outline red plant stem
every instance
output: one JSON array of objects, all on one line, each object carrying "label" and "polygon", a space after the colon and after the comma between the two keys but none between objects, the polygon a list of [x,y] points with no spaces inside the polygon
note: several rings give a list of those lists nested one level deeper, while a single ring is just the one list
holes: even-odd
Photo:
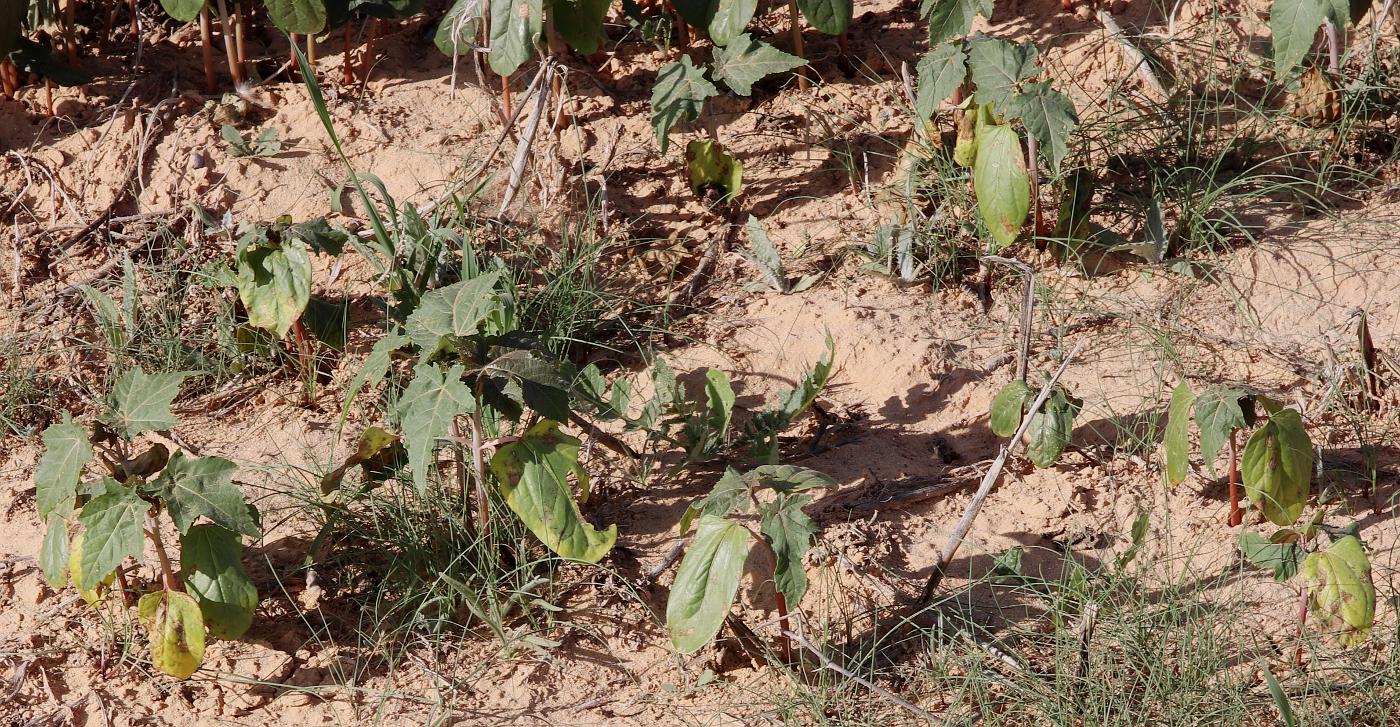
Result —
[{"label": "red plant stem", "polygon": [[117,580],[118,585],[122,593],[123,603],[128,606],[131,605],[131,598],[133,594],[128,583],[126,576],[125,568],[119,567],[116,572]]},{"label": "red plant stem", "polygon": [[68,0],[65,7],[64,25],[63,29],[64,35],[64,41],[67,48],[68,57],[71,64],[76,64],[78,59],[78,49],[74,30],[75,22],[75,12],[76,0]]},{"label": "red plant stem", "polygon": [[361,60],[360,67],[361,80],[366,82],[368,81],[375,51],[375,43],[378,30],[379,20],[376,18],[371,18],[368,22],[367,39],[364,53]]},{"label": "red plant stem", "polygon": [[6,99],[13,99],[17,89],[14,81],[11,76],[12,64],[7,58],[0,61],[0,86]]},{"label": "red plant stem", "polygon": [[226,61],[235,86],[239,85],[241,81],[233,37],[233,29],[229,17],[225,0],[217,0],[217,10],[219,15],[220,31],[225,51]]},{"label": "red plant stem", "polygon": [[789,613],[785,596],[779,589],[776,593],[776,604],[779,617],[779,623],[782,637],[780,642],[781,658],[786,663],[791,663],[791,641],[787,634],[791,631],[788,617]]},{"label": "red plant stem", "polygon": [[135,36],[139,36],[139,26],[136,0],[128,0],[128,5],[130,12],[131,33]]},{"label": "red plant stem", "polygon": [[311,391],[315,383],[315,374],[310,355],[310,348],[301,319],[297,318],[293,323],[292,329],[294,336],[299,364],[307,383],[307,392]]},{"label": "red plant stem", "polygon": [[45,85],[45,94],[46,110],[49,116],[55,116],[53,100],[53,84],[47,77],[44,81]]},{"label": "red plant stem", "polygon": [[210,12],[207,3],[200,11],[199,18],[205,78],[206,93],[213,95],[217,90],[214,65],[212,36]]},{"label": "red plant stem", "polygon": [[849,52],[848,45],[848,31],[842,31],[838,37],[838,45],[839,53],[842,58],[846,58]]},{"label": "red plant stem", "polygon": [[239,84],[243,83],[247,79],[246,69],[245,36],[245,13],[241,2],[234,2],[234,29],[237,59],[239,71]]},{"label": "red plant stem", "polygon": [[1305,586],[1300,581],[1299,588],[1299,598],[1296,634],[1295,667],[1301,667],[1303,663],[1303,635],[1307,612],[1307,592]]},{"label": "red plant stem", "polygon": [[1030,195],[1033,207],[1033,235],[1039,238],[1042,234],[1042,214],[1037,166],[1038,166],[1038,141],[1035,136],[1028,131],[1026,143],[1027,163],[1027,169],[1029,176]]},{"label": "red plant stem", "polygon": [[1232,430],[1229,442],[1230,452],[1230,461],[1228,477],[1230,505],[1230,511],[1228,525],[1234,527],[1242,524],[1243,512],[1239,505],[1238,484],[1238,467],[1237,432]]},{"label": "red plant stem", "polygon": [[[478,530],[483,538],[488,537],[490,533],[490,504],[487,491],[486,470],[483,455],[483,434],[484,424],[479,407],[470,416],[473,468],[476,482]],[[478,401],[482,390],[478,385]]]},{"label": "red plant stem", "polygon": [[[805,58],[801,25],[801,18],[796,0],[789,0],[790,30],[794,54],[800,58]],[[810,88],[804,65],[796,70],[799,90],[804,91]]]}]

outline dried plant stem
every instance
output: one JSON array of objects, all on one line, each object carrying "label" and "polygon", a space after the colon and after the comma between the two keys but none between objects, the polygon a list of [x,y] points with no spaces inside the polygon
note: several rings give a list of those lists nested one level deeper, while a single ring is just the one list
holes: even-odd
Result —
[{"label": "dried plant stem", "polygon": [[1108,36],[1116,42],[1129,66],[1137,71],[1142,81],[1155,96],[1157,101],[1164,101],[1170,96],[1153,71],[1145,55],[1134,45],[1127,38],[1122,28],[1107,10],[1101,9],[1097,11],[1097,18],[1103,26]]},{"label": "dried plant stem", "polygon": [[[550,95],[542,89],[526,123],[524,133],[517,147],[517,151],[510,170],[506,188],[497,217],[503,217],[513,201],[523,178],[524,169],[548,100]],[[544,86],[549,86],[556,73],[552,64],[546,61]]]},{"label": "dried plant stem", "polygon": [[225,0],[216,0],[216,7],[219,15],[220,29],[226,56],[226,61],[235,86],[243,83],[238,62],[233,30]]}]

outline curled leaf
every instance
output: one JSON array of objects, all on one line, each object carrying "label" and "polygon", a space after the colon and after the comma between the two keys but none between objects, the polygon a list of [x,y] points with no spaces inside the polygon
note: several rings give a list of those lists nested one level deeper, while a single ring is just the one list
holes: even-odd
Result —
[{"label": "curled leaf", "polygon": [[205,627],[198,603],[189,595],[176,591],[162,591],[145,594],[138,602],[139,617],[149,633],[152,664],[159,670],[178,679],[187,679],[197,671],[203,660],[205,643]]},{"label": "curled leaf", "polygon": [[1368,637],[1374,620],[1375,604],[1375,593],[1369,561],[1361,542],[1354,536],[1348,535],[1335,540],[1327,550],[1309,554],[1303,563],[1301,571],[1308,590],[1309,608],[1325,631],[1343,647],[1360,646]]}]

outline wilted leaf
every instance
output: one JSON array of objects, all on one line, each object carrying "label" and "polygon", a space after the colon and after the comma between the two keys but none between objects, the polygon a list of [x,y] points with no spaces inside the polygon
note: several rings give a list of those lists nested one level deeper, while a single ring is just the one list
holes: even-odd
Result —
[{"label": "wilted leaf", "polygon": [[997,251],[1015,241],[1030,209],[1030,182],[1018,135],[1010,126],[988,124],[980,127],[977,133],[977,149],[974,170],[974,189],[979,211],[995,243],[992,251]]},{"label": "wilted leaf", "polygon": [[839,486],[833,478],[817,470],[791,465],[761,465],[744,474],[743,479],[753,487],[767,487],[780,492],[794,492],[812,489],[835,489]]},{"label": "wilted leaf", "polygon": [[254,537],[260,533],[242,492],[231,480],[238,466],[232,461],[219,457],[186,458],[182,452],[177,452],[161,474],[150,486],[151,490],[165,501],[170,517],[181,533],[187,532],[196,520],[202,516],[232,531]]},{"label": "wilted leaf", "polygon": [[521,439],[502,446],[491,459],[490,467],[500,486],[507,505],[542,543],[562,557],[596,563],[613,547],[617,536],[616,524],[600,532],[584,520],[571,494],[570,475],[576,477],[582,490],[587,490],[587,474],[578,463],[579,440],[559,432],[557,422],[542,420],[528,431]]},{"label": "wilted leaf", "polygon": [[740,34],[725,46],[714,52],[713,76],[741,96],[750,96],[753,84],[770,75],[785,72],[806,65],[805,59],[785,53],[770,45],[759,41],[746,34]]},{"label": "wilted leaf", "polygon": [[93,449],[83,428],[73,422],[69,414],[64,412],[63,421],[48,427],[43,434],[44,453],[35,471],[36,505],[40,518],[47,518],[50,513],[65,503],[71,503],[75,495],[79,478],[85,466],[93,457]]},{"label": "wilted leaf", "polygon": [[178,679],[187,679],[197,671],[203,661],[205,642],[205,629],[199,605],[191,596],[181,592],[161,590],[146,594],[138,602],[139,616],[149,633],[152,663],[159,670]]},{"label": "wilted leaf", "polygon": [[398,402],[396,412],[405,440],[415,488],[420,496],[427,493],[427,473],[430,468],[437,438],[448,434],[455,416],[474,411],[476,404],[471,392],[461,380],[464,370],[463,366],[455,365],[445,372],[432,364],[419,364],[415,369],[413,379]]},{"label": "wilted leaf", "polygon": [[679,566],[667,601],[666,621],[673,645],[682,653],[692,653],[707,644],[719,630],[733,602],[750,548],[749,532],[742,527],[717,516],[705,515],[700,518],[697,531]]},{"label": "wilted leaf", "polygon": [[1283,582],[1293,577],[1298,571],[1303,558],[1303,550],[1295,542],[1279,543],[1273,542],[1256,532],[1246,530],[1241,535],[1240,547],[1243,557],[1254,566],[1271,572],[1276,581]]},{"label": "wilted leaf", "polygon": [[361,435],[358,441],[357,448],[341,465],[321,479],[320,486],[322,495],[328,495],[338,489],[347,471],[354,466],[363,465],[373,460],[387,448],[399,442],[400,438],[379,427],[369,427]]},{"label": "wilted leaf", "polygon": [[1189,465],[1188,452],[1188,437],[1191,407],[1194,400],[1194,395],[1187,381],[1183,379],[1174,390],[1169,404],[1165,429],[1164,444],[1168,482],[1175,485],[1185,480]]},{"label": "wilted leaf", "polygon": [[990,409],[990,427],[994,434],[1000,437],[1010,437],[1016,432],[1021,423],[1025,408],[1035,399],[1035,393],[1024,381],[1014,380],[1001,388],[993,399]]},{"label": "wilted leaf", "polygon": [[113,387],[111,413],[103,420],[130,440],[144,431],[169,429],[180,424],[180,420],[171,413],[171,404],[185,378],[192,376],[193,372],[158,373],[149,375],[138,368],[129,371],[118,378]]},{"label": "wilted leaf", "polygon": [[434,36],[434,45],[447,56],[464,55],[476,48],[477,31],[484,18],[486,8],[483,0],[456,0],[440,22]]},{"label": "wilted leaf", "polygon": [[193,527],[181,538],[181,576],[188,591],[198,604],[210,634],[215,638],[233,640],[243,635],[251,625],[254,612],[258,604],[257,590],[247,576],[241,561],[243,546],[237,534],[215,525],[202,524]]},{"label": "wilted leaf", "polygon": [[1376,597],[1369,561],[1361,542],[1354,536],[1347,535],[1335,540],[1326,551],[1310,553],[1300,568],[1308,591],[1309,607],[1327,634],[1343,647],[1362,646],[1369,636],[1374,619]]},{"label": "wilted leaf", "polygon": [[1072,431],[1074,418],[1083,406],[1081,401],[1071,396],[1061,387],[1057,385],[1045,401],[1040,411],[1032,414],[1027,430],[1027,456],[1037,467],[1048,467],[1053,465],[1068,445]]},{"label": "wilted leaf", "polygon": [[1299,519],[1309,494],[1313,461],[1312,443],[1303,426],[1301,418],[1295,410],[1283,409],[1276,413],[1249,438],[1241,458],[1241,478],[1250,501],[1259,507],[1268,519],[1278,525],[1290,525]]},{"label": "wilted leaf", "polygon": [[695,195],[702,198],[706,197],[707,190],[714,189],[720,192],[719,200],[723,202],[731,202],[737,197],[742,188],[743,164],[715,140],[693,140],[687,144],[686,154],[690,188]]},{"label": "wilted leaf", "polygon": [[503,76],[509,76],[532,56],[534,40],[541,32],[543,19],[543,8],[541,0],[499,0],[489,3],[491,16],[489,46],[490,44],[489,64],[493,71]]},{"label": "wilted leaf", "polygon": [[660,69],[653,84],[651,102],[653,125],[661,153],[665,154],[668,147],[668,133],[676,123],[696,121],[706,99],[719,93],[717,88],[704,77],[703,71],[695,66],[689,56],[683,54],[678,61],[668,63]]}]

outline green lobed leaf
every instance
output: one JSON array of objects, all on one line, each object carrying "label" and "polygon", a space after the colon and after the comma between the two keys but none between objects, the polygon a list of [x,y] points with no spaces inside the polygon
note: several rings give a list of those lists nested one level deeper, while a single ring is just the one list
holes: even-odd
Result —
[{"label": "green lobed leaf", "polygon": [[186,533],[197,519],[202,516],[232,531],[254,537],[260,532],[241,490],[231,480],[238,466],[228,459],[217,457],[188,458],[181,452],[176,452],[161,474],[150,486],[151,491],[164,500],[171,518],[181,533]]},{"label": "green lobed leaf", "polygon": [[1215,385],[1205,389],[1195,401],[1195,418],[1200,434],[1202,459],[1211,473],[1215,473],[1214,464],[1220,451],[1234,430],[1248,427],[1251,417],[1247,416],[1246,405],[1252,410],[1249,393],[1241,389]]},{"label": "green lobed leaf", "polygon": [[500,280],[500,272],[493,271],[433,291],[423,296],[418,307],[405,321],[405,333],[420,350],[425,358],[429,358],[439,350],[451,344],[452,339],[475,336],[482,325],[502,304],[496,288]]},{"label": "green lobed leaf", "polygon": [[750,504],[749,490],[750,484],[746,476],[742,476],[731,467],[726,467],[725,472],[707,495],[691,503],[683,514],[679,526],[680,535],[686,534],[695,518],[704,515],[724,517],[734,512],[747,512]]},{"label": "green lobed leaf", "polygon": [[144,519],[151,506],[133,490],[119,485],[87,502],[78,518],[84,529],[78,569],[73,573],[75,585],[82,589],[93,590],[95,585],[100,584],[128,557],[140,558],[144,548]]},{"label": "green lobed leaf", "polygon": [[[205,0],[160,0],[161,7],[169,17],[181,23],[190,22],[196,18],[205,5]],[[22,8],[23,3],[19,3]]]},{"label": "green lobed leaf", "polygon": [[1283,409],[1276,413],[1249,438],[1241,457],[1240,472],[1247,496],[1272,523],[1285,526],[1295,523],[1301,515],[1309,495],[1313,461],[1312,443],[1304,428],[1300,415],[1295,410]]},{"label": "green lobed leaf", "polygon": [[979,127],[977,134],[977,148],[974,169],[974,190],[979,211],[994,241],[993,252],[997,251],[1015,241],[1030,209],[1030,182],[1018,135],[1010,126],[990,124]]},{"label": "green lobed leaf", "polygon": [[237,534],[216,525],[202,524],[193,527],[181,539],[181,576],[188,592],[197,602],[210,635],[218,639],[235,640],[249,629],[258,601],[257,590],[246,574],[242,562],[243,546]]},{"label": "green lobed leaf", "polygon": [[1020,93],[1009,98],[1002,107],[1007,117],[1021,120],[1028,132],[1040,142],[1041,153],[1050,164],[1052,169],[1057,171],[1068,150],[1067,139],[1079,122],[1073,103],[1067,96],[1050,88],[1049,82],[1027,83]]},{"label": "green lobed leaf", "polygon": [[1064,388],[1057,385],[1045,401],[1040,411],[1033,413],[1027,429],[1027,456],[1038,467],[1048,467],[1053,465],[1069,444],[1074,419],[1082,407],[1082,402],[1068,394]]},{"label": "green lobed leaf", "polygon": [[783,493],[817,489],[836,489],[838,485],[834,479],[824,473],[813,469],[791,465],[769,465],[758,466],[744,474],[743,480],[754,488],[767,487]]},{"label": "green lobed leaf", "polygon": [[550,549],[562,557],[596,563],[611,550],[616,541],[617,529],[615,524],[602,531],[595,530],[583,517],[571,495],[570,474],[578,480],[582,490],[587,491],[587,474],[578,463],[579,440],[560,432],[555,421],[543,420],[529,429],[521,439],[502,446],[491,459],[490,467],[499,484],[506,503],[534,535]]},{"label": "green lobed leaf", "polygon": [[41,548],[39,561],[47,582],[52,588],[57,589],[63,586],[68,577],[69,544],[68,525],[66,518],[58,517],[49,517],[47,523],[46,533]]},{"label": "green lobed leaf", "polygon": [[471,392],[461,379],[464,372],[463,365],[454,365],[445,372],[436,366],[422,362],[415,369],[413,378],[398,402],[396,412],[405,441],[415,489],[420,496],[427,494],[427,473],[431,466],[437,438],[449,433],[454,416],[474,411],[476,404]]},{"label": "green lobed leaf", "polygon": [[43,433],[44,452],[35,471],[36,505],[40,518],[47,518],[52,511],[66,503],[71,503],[76,493],[79,478],[85,466],[93,457],[93,449],[83,428],[73,422],[69,414],[64,412],[63,421],[48,427]]},{"label": "green lobed leaf", "polygon": [[582,54],[591,54],[597,51],[605,37],[603,30],[603,23],[610,4],[610,0],[553,0],[550,9],[551,17],[557,32],[574,50]]},{"label": "green lobed leaf", "polygon": [[1308,590],[1308,606],[1328,636],[1344,647],[1362,646],[1368,638],[1374,621],[1376,596],[1369,560],[1359,539],[1353,535],[1346,535],[1332,542],[1327,550],[1309,554],[1302,566],[1301,571]]},{"label": "green lobed leaf", "polygon": [[1243,557],[1254,566],[1271,572],[1275,580],[1281,582],[1286,581],[1296,575],[1303,560],[1303,551],[1296,542],[1276,543],[1256,532],[1247,530],[1241,534],[1240,546]]},{"label": "green lobed leaf", "polygon": [[1175,485],[1184,481],[1188,470],[1188,434],[1191,408],[1195,398],[1188,382],[1184,378],[1174,390],[1168,408],[1164,439],[1167,478],[1170,484]]},{"label": "green lobed leaf", "polygon": [[974,20],[977,15],[990,19],[993,12],[993,0],[923,0],[921,7],[921,15],[928,18],[930,35],[929,40],[930,48],[954,37],[965,35],[970,31]]},{"label": "green lobed leaf", "polygon": [[719,630],[735,598],[750,548],[749,532],[741,526],[714,515],[702,515],[697,530],[680,564],[667,601],[666,622],[674,647],[682,653],[692,653],[711,641]]},{"label": "green lobed leaf", "polygon": [[695,66],[689,56],[682,55],[679,60],[663,66],[657,74],[652,90],[651,103],[653,125],[661,153],[665,154],[668,147],[668,134],[675,124],[682,122],[693,122],[698,118],[705,100],[718,93],[717,88],[705,78],[703,71]]},{"label": "green lobed leaf", "polygon": [[179,425],[181,421],[171,413],[171,403],[177,394],[184,379],[193,376],[195,372],[180,372],[148,374],[138,368],[125,372],[113,385],[111,410],[104,420],[129,440],[144,431],[169,429]]},{"label": "green lobed leaf", "polygon": [[239,250],[235,283],[239,297],[247,310],[249,325],[267,330],[280,339],[285,336],[293,324],[301,315],[309,302],[312,276],[312,265],[308,246],[300,240],[285,239],[280,241],[243,245]]},{"label": "green lobed leaf", "polygon": [[486,9],[484,0],[456,0],[438,24],[434,37],[434,44],[444,54],[450,56],[460,56],[465,55],[477,46],[477,31],[484,19]]},{"label": "green lobed leaf", "polygon": [[980,38],[969,42],[969,66],[971,78],[976,87],[975,98],[978,104],[995,104],[999,110],[1013,97],[1019,82],[1036,74],[1041,70],[1036,62],[1038,53],[1036,46],[1029,42],[1017,45],[995,38]]},{"label": "green lobed leaf", "polygon": [[940,103],[946,99],[963,84],[967,76],[967,67],[968,55],[962,43],[946,43],[936,46],[917,63],[918,92],[915,101],[915,111],[919,119],[930,119]]},{"label": "green lobed leaf", "polygon": [[715,79],[720,81],[740,96],[749,96],[755,83],[770,75],[785,72],[806,65],[805,59],[781,51],[773,46],[754,39],[748,34],[740,34],[714,52],[713,74]]},{"label": "green lobed leaf", "polygon": [[752,18],[757,7],[757,0],[718,0],[714,5],[714,12],[707,25],[711,41],[718,47],[723,47],[744,36],[744,30]]},{"label": "green lobed leaf", "polygon": [[1331,12],[1331,3],[1326,0],[1273,0],[1269,17],[1276,77],[1281,79],[1288,76],[1313,46],[1318,31]]},{"label": "green lobed leaf", "polygon": [[490,50],[488,61],[492,70],[503,76],[509,76],[531,57],[534,47],[535,38],[541,33],[543,21],[543,9],[542,0],[499,0],[490,4]]},{"label": "green lobed leaf", "polygon": [[324,0],[263,0],[269,17],[275,27],[286,33],[303,34],[313,34],[321,32],[327,26],[327,8]]},{"label": "green lobed leaf", "polygon": [[205,645],[205,629],[199,605],[190,595],[176,591],[160,590],[142,596],[138,603],[138,613],[148,632],[150,643],[152,664],[162,672],[181,680],[187,679],[197,671],[203,660]]},{"label": "green lobed leaf", "polygon": [[853,17],[853,5],[851,0],[797,0],[797,4],[803,17],[817,30],[828,35],[839,35],[847,30]]},{"label": "green lobed leaf", "polygon": [[810,547],[812,538],[820,529],[803,511],[802,507],[811,500],[810,496],[781,494],[772,502],[763,504],[760,508],[761,520],[759,529],[772,548],[775,558],[774,580],[777,588],[785,597],[788,609],[795,609],[809,586],[802,559]]},{"label": "green lobed leaf", "polygon": [[1037,395],[1026,383],[1018,379],[1008,383],[1000,389],[992,401],[990,409],[990,428],[997,437],[1010,437],[1016,432],[1021,423],[1025,409]]}]

